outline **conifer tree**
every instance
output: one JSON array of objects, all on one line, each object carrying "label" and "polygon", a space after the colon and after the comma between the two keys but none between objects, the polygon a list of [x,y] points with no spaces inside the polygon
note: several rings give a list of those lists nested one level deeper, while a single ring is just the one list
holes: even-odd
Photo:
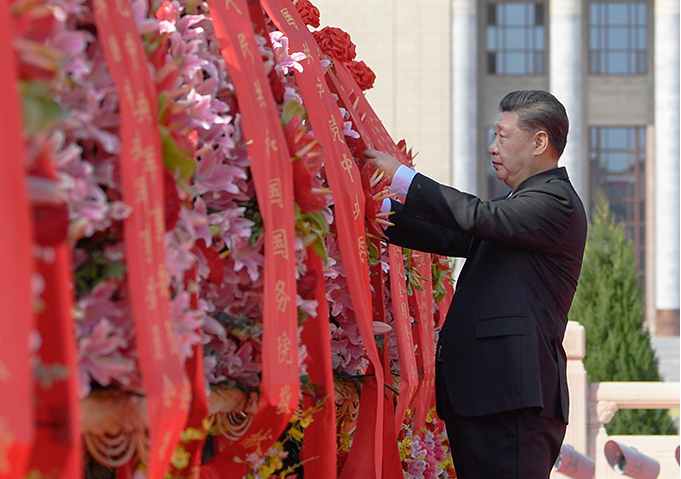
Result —
[{"label": "conifer tree", "polygon": [[[586,329],[586,353],[584,364],[590,382],[613,381],[660,381],[658,361],[652,348],[648,331],[643,327],[644,313],[643,295],[637,279],[633,244],[627,237],[623,225],[616,223],[610,211],[609,204],[604,195],[600,194],[597,199],[587,241],[581,275],[569,316],[570,320],[578,321]],[[666,410],[620,410],[606,426],[608,434],[634,434],[638,435],[659,434],[676,434],[676,427]]]}]

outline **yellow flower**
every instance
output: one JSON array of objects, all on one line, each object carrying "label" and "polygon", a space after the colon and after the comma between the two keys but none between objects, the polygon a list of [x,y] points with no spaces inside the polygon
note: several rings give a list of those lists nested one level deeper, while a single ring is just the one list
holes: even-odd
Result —
[{"label": "yellow flower", "polygon": [[190,453],[185,450],[181,445],[178,445],[173,454],[171,460],[172,465],[177,469],[182,469],[186,468],[189,464],[190,457],[191,457]]},{"label": "yellow flower", "polygon": [[338,448],[340,452],[344,452],[349,450],[351,445],[351,437],[348,431],[344,430],[340,432],[339,436],[339,443]]},{"label": "yellow flower", "polygon": [[404,460],[411,452],[411,447],[413,443],[412,439],[410,438],[406,438],[398,442],[398,448],[400,455],[400,456],[401,461],[405,461]]},{"label": "yellow flower", "polygon": [[300,442],[303,440],[304,434],[303,430],[297,427],[293,427],[289,429],[288,433],[291,438],[295,441]]}]

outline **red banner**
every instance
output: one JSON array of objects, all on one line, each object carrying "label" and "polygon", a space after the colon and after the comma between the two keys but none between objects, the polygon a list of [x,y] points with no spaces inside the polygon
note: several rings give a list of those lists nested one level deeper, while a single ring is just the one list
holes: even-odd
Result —
[{"label": "red banner", "polygon": [[[198,479],[200,475],[200,466],[203,454],[203,448],[208,434],[203,428],[203,421],[208,415],[208,408],[203,357],[204,353],[203,345],[199,342],[193,346],[193,355],[186,360],[186,372],[190,381],[192,390],[192,398],[187,419],[185,431],[187,436],[182,444],[185,451],[188,455],[187,463],[184,468],[178,470],[174,468],[172,477],[180,477],[184,479]],[[196,280],[196,272],[194,268],[186,274],[185,287]],[[198,311],[198,293],[191,293],[190,308]]]},{"label": "red banner", "polygon": [[[400,359],[401,382],[400,387],[400,394],[396,408],[396,427],[400,430],[407,410],[414,399],[419,386],[417,365],[414,352],[414,343],[408,309],[408,299],[405,287],[404,262],[400,248],[390,245],[390,274],[392,289],[393,310],[395,321]],[[378,148],[391,154],[405,164],[410,165],[405,155],[396,145],[363,94],[345,65],[339,63],[336,67],[338,79],[346,105],[351,105],[350,113],[356,121],[360,122],[362,130],[374,140]],[[434,349],[432,343],[429,348]],[[423,344],[418,347],[423,348]]]},{"label": "red banner", "polygon": [[[315,135],[325,150],[325,171],[333,196],[339,243],[354,309],[360,331],[375,378],[374,387],[367,383],[363,389],[360,407],[362,421],[358,421],[364,432],[357,430],[355,438],[364,437],[367,443],[357,449],[360,463],[352,469],[358,474],[353,476],[348,462],[341,473],[341,477],[382,478],[381,452],[383,448],[383,401],[378,401],[376,395],[383,397],[384,376],[374,338],[364,219],[364,197],[358,168],[343,138],[343,121],[338,106],[332,96],[321,66],[321,54],[316,42],[292,3],[287,0],[262,0],[265,10],[275,24],[288,38],[291,50],[306,52],[307,58],[303,63],[303,72],[296,72],[296,77]],[[377,383],[380,389],[375,389]]]},{"label": "red banner", "polygon": [[[382,457],[383,461],[382,472],[382,478],[389,479],[402,476],[402,467],[397,442],[400,429],[396,427],[394,394],[391,389],[385,389],[383,404],[384,412],[383,435],[383,446]],[[385,281],[382,263],[378,262],[371,267],[371,281],[374,294],[374,321],[385,322]],[[392,387],[392,376],[387,334],[383,334],[383,342],[382,359],[384,375],[388,384]],[[379,252],[381,247],[379,238],[373,238],[372,243]]]},{"label": "red banner", "polygon": [[38,471],[44,476],[78,478],[84,476],[80,421],[80,403],[77,393],[77,362],[73,333],[74,329],[72,307],[74,290],[71,269],[71,250],[63,240],[60,244],[50,247],[55,254],[53,260],[37,259],[37,271],[44,280],[44,290],[41,295],[41,311],[38,315],[37,324],[42,341],[39,353],[41,370],[45,371],[47,378],[39,374],[35,384],[35,400],[36,436],[30,466],[31,473]]},{"label": "red banner", "polygon": [[32,373],[29,346],[29,334],[34,325],[31,285],[33,272],[31,215],[29,210],[19,97],[17,85],[17,71],[12,43],[12,24],[7,0],[0,0],[0,92],[4,112],[0,115],[0,143],[3,147],[5,168],[0,178],[0,221],[6,227],[0,228],[0,271],[12,273],[0,275],[0,395],[3,406],[0,412],[0,479],[17,479],[25,476],[33,439]]},{"label": "red banner", "polygon": [[413,308],[417,314],[416,333],[419,348],[417,352],[417,364],[423,372],[423,378],[416,395],[414,406],[414,413],[413,426],[416,431],[425,426],[427,415],[433,403],[435,382],[435,352],[433,306],[431,262],[431,254],[412,251],[411,256],[412,266],[420,278],[420,288],[414,288],[414,293],[411,299]]},{"label": "red banner", "polygon": [[130,2],[116,2],[115,9],[110,1],[98,0],[93,2],[98,33],[119,95],[121,118],[120,132],[121,142],[120,162],[124,202],[134,207],[134,211],[124,224],[126,261],[128,266],[128,284],[135,323],[139,361],[146,393],[150,443],[149,465],[147,475],[148,479],[159,479],[164,476],[186,419],[191,392],[179,355],[169,316],[167,272],[165,267],[162,159],[157,120],[156,92],[150,76],[147,58],[133,19]]},{"label": "red banner", "polygon": [[[381,439],[381,449],[372,452],[376,455],[373,461],[384,460],[384,449],[390,445],[385,442],[391,440],[386,437],[386,428],[385,421],[391,420],[385,417],[386,408],[384,403],[389,399],[384,396],[384,391],[385,379],[380,383],[377,375],[383,373],[383,366],[376,367],[372,364],[365,375],[370,376],[376,375],[376,381],[371,378],[365,379],[360,396],[360,413],[354,434],[352,446],[340,475],[340,479],[349,479],[361,476],[368,473],[372,457],[368,453],[371,447],[370,440],[370,428],[371,424],[366,418],[361,420],[362,414],[362,408],[369,410],[376,408],[382,409],[383,435]],[[346,93],[340,85],[333,72],[329,71],[325,76],[332,91],[338,95],[340,104],[350,113],[353,125],[360,135],[358,142],[358,149],[362,151],[367,148],[372,147],[373,143],[369,135],[364,129],[360,119],[356,116],[352,105]],[[382,462],[379,477],[383,477],[385,473]],[[362,336],[366,343],[366,336],[359,323]],[[365,218],[363,207],[360,218]],[[363,219],[361,229],[365,228]],[[366,261],[366,252],[363,260]]]},{"label": "red banner", "polygon": [[396,431],[400,431],[408,408],[411,404],[417,390],[419,379],[414,350],[414,343],[410,318],[402,249],[394,245],[389,245],[390,279],[393,307],[394,326],[398,345],[398,357],[400,368],[400,376],[399,395],[396,407],[395,420]]},{"label": "red banner", "polygon": [[307,270],[316,274],[317,280],[314,293],[318,303],[316,318],[308,318],[303,327],[302,339],[307,348],[308,356],[306,362],[310,379],[319,388],[313,396],[304,395],[304,409],[322,407],[313,414],[313,422],[305,429],[303,450],[301,459],[304,465],[304,472],[307,477],[333,479],[337,478],[335,423],[335,393],[329,334],[329,323],[328,306],[321,259],[308,247]]},{"label": "red banner", "polygon": [[[399,478],[403,476],[402,467],[398,445],[398,437],[400,433],[400,428],[396,428],[395,405],[392,395],[387,392],[383,402],[384,412],[384,445],[382,453],[383,464],[382,469],[382,479],[388,479]],[[391,377],[390,358],[389,349],[386,344],[383,351],[384,373],[386,377]],[[387,337],[384,336],[387,342]]]},{"label": "red banner", "polygon": [[[440,330],[443,326],[454,294],[454,285],[449,276],[444,282],[445,294],[437,304],[438,308],[438,314],[436,319],[435,328]],[[433,255],[434,264],[439,268],[451,273],[450,267],[445,256]]]},{"label": "red banner", "polygon": [[251,453],[263,454],[284,430],[299,401],[300,386],[299,381],[294,243],[293,189],[292,168],[268,79],[266,75],[253,31],[248,5],[245,0],[209,1],[215,29],[229,73],[234,83],[242,117],[244,132],[248,140],[248,150],[259,208],[263,218],[265,239],[264,298],[262,351],[263,366],[259,410],[247,432],[239,441],[228,444],[224,451],[204,465],[207,475],[216,473],[221,477],[227,477],[226,467],[233,478],[246,466],[238,462]]}]

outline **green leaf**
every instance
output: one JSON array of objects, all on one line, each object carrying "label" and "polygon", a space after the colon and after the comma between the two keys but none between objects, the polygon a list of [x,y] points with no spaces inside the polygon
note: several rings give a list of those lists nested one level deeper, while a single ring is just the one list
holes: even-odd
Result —
[{"label": "green leaf", "polygon": [[297,116],[301,116],[304,120],[306,113],[305,108],[300,104],[294,100],[290,100],[284,105],[281,120],[282,125],[286,125],[292,119]]},{"label": "green leaf", "polygon": [[169,131],[166,127],[160,126],[159,129],[161,137],[162,149],[164,166],[173,172],[179,172],[181,178],[186,180],[192,177],[196,167],[196,163],[191,154],[179,148]]},{"label": "green leaf", "polygon": [[314,253],[321,259],[324,264],[326,264],[328,260],[326,249],[323,239],[319,236],[317,240],[310,246]]},{"label": "green leaf", "polygon": [[53,121],[66,115],[66,113],[52,98],[45,82],[34,81],[30,82],[20,82],[19,86],[21,94],[23,122],[26,135],[30,136],[40,132],[48,132],[52,130],[52,125]]}]

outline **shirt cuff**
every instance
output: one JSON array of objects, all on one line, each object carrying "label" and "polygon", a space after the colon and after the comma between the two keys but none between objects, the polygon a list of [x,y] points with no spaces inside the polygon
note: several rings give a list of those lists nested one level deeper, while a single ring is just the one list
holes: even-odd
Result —
[{"label": "shirt cuff", "polygon": [[386,198],[382,201],[380,209],[381,214],[382,213],[387,213],[391,211],[392,210],[392,206],[390,198]]},{"label": "shirt cuff", "polygon": [[416,171],[404,165],[400,165],[393,177],[391,184],[389,188],[392,193],[396,193],[400,199],[405,199],[409,190],[411,184],[414,177],[417,173]]}]

